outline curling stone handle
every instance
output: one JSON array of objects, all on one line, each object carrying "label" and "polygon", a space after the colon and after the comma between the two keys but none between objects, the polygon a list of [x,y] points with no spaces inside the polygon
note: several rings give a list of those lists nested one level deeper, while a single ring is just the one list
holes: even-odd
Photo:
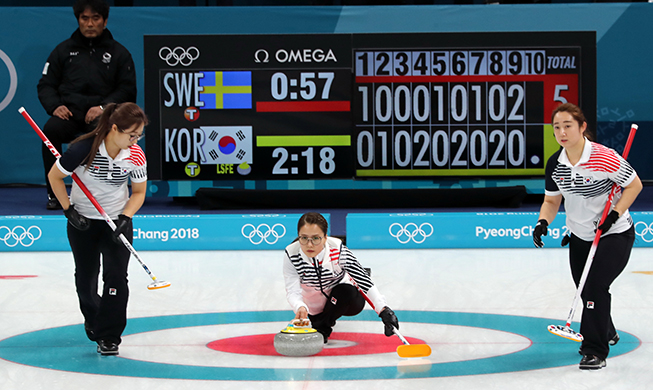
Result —
[{"label": "curling stone handle", "polygon": [[[295,327],[302,328],[306,328],[311,326],[310,321],[306,320],[299,319],[295,318],[289,323]],[[305,321],[309,323],[306,325],[299,325],[301,324],[305,322]]]}]

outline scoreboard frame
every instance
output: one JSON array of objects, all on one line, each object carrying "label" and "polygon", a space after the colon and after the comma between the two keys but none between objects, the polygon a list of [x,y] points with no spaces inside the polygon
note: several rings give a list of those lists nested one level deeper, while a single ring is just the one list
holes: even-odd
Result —
[{"label": "scoreboard frame", "polygon": [[510,178],[543,176],[546,159],[558,149],[550,127],[550,113],[558,102],[571,101],[584,109],[591,130],[596,127],[596,32],[568,32],[425,33],[190,35],[145,35],[144,40],[145,78],[145,109],[150,119],[146,140],[149,179],[158,180],[279,180],[456,177],[501,177]]}]

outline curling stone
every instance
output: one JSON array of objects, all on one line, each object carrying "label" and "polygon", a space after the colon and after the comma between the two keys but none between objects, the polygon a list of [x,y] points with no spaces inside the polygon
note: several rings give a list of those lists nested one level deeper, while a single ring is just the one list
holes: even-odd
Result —
[{"label": "curling stone", "polygon": [[287,356],[300,357],[314,355],[322,351],[324,344],[323,336],[313,328],[305,327],[296,327],[291,325],[280,331],[274,338],[274,347],[277,353]]}]

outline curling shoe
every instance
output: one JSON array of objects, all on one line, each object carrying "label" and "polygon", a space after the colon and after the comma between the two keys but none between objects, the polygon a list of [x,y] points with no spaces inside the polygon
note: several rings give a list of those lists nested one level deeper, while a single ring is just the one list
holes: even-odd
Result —
[{"label": "curling shoe", "polygon": [[606,367],[606,360],[594,355],[584,355],[579,364],[579,369],[584,370],[597,370]]},{"label": "curling shoe", "polygon": [[619,342],[620,338],[619,334],[617,333],[615,333],[615,336],[611,339],[610,339],[608,343],[610,346],[614,346],[615,345]]},{"label": "curling shoe", "polygon": [[332,332],[332,328],[317,328],[316,326],[315,330],[321,334],[322,334],[324,344],[327,344],[329,338]]},{"label": "curling shoe", "polygon": [[97,341],[98,346],[97,347],[97,352],[104,356],[114,355],[118,355],[119,351],[118,344],[114,342],[106,340],[101,340]]},{"label": "curling shoe", "polygon": [[[616,344],[619,342],[620,338],[619,334],[615,332],[615,336],[607,342],[611,346],[617,345]],[[582,350],[582,346],[580,349],[579,347],[578,353],[581,355],[583,355]]]},{"label": "curling shoe", "polygon": [[95,334],[92,326],[86,322],[84,324],[85,331],[88,338],[92,341],[96,341],[95,338]]}]

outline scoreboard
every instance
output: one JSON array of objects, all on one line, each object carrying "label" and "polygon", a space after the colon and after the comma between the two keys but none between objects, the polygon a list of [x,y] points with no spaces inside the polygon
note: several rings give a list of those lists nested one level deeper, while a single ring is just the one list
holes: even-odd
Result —
[{"label": "scoreboard", "polygon": [[543,176],[546,159],[558,149],[550,127],[550,114],[557,104],[570,101],[583,107],[591,128],[595,127],[596,87],[596,40],[594,32],[511,33],[290,34],[278,35],[191,35],[145,36],[145,108],[151,123],[147,130],[146,147],[151,178],[167,180],[241,180],[359,178],[381,177],[398,178],[452,176]]}]

